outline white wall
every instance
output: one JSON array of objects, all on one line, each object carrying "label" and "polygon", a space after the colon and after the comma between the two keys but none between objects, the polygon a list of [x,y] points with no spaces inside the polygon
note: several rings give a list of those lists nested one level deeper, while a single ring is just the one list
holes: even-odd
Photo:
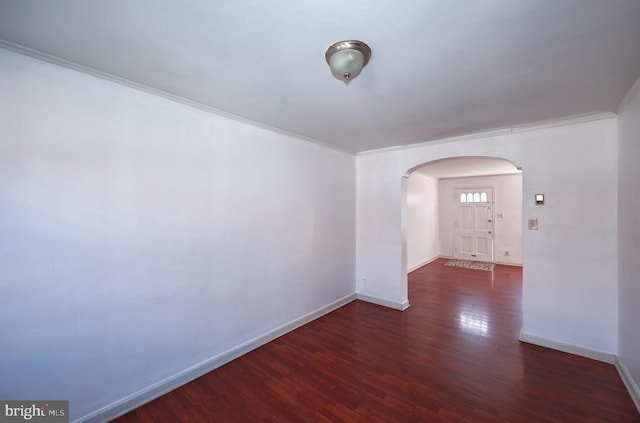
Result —
[{"label": "white wall", "polygon": [[[625,367],[635,386],[636,398],[640,400],[640,274],[640,118],[640,78],[632,91],[630,91],[628,101],[619,113],[619,185],[618,244],[620,324],[619,361]],[[637,404],[640,409],[640,401]]]},{"label": "white wall", "polygon": [[414,171],[407,179],[407,228],[406,232],[407,246],[407,266],[410,271],[439,256],[439,247],[438,180]]},{"label": "white wall", "polygon": [[[356,260],[357,292],[389,303],[402,304],[407,303],[406,260],[402,246],[402,207],[406,186],[405,173],[426,162],[451,157],[482,156],[508,159],[523,168],[524,219],[539,218],[539,231],[523,231],[524,298],[523,303],[523,333],[582,347],[615,354],[618,347],[617,230],[617,119],[613,118],[508,134],[448,141],[356,155],[357,189],[357,243]],[[545,206],[534,206],[533,198],[534,193],[545,193]]]},{"label": "white wall", "polygon": [[[492,187],[494,192],[494,226],[495,248],[495,261],[500,263],[518,265],[522,265],[522,174],[517,174],[506,175],[441,179],[439,186],[440,199],[439,203],[440,225],[440,254],[447,257],[454,257],[454,216],[455,194],[457,189],[479,187]],[[504,255],[507,250],[509,255]],[[502,218],[497,215],[502,214]]]},{"label": "white wall", "polygon": [[69,399],[72,421],[114,403],[329,304],[354,294],[355,228],[355,165],[353,156],[251,126],[100,79],[0,49],[0,283],[0,399]]}]

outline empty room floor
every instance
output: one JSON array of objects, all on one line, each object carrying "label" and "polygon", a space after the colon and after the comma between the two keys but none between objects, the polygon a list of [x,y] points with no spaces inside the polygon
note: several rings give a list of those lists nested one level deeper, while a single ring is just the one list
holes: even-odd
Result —
[{"label": "empty room floor", "polygon": [[119,418],[116,422],[520,422],[640,422],[640,416],[613,365],[519,342],[518,335],[522,322],[522,268],[499,265],[492,271],[445,267],[441,258],[409,274],[410,308],[402,312],[359,301],[355,301],[233,361]]}]

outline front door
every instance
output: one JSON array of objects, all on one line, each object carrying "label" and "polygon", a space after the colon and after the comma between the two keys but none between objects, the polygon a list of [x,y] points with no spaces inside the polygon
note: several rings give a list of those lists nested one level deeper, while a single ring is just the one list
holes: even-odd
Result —
[{"label": "front door", "polygon": [[454,225],[454,258],[460,259],[493,262],[494,258],[493,188],[475,188],[473,189],[462,189],[456,190]]}]

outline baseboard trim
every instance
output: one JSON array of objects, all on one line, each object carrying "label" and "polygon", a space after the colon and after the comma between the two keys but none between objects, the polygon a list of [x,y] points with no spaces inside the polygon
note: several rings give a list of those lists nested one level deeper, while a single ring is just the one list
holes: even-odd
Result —
[{"label": "baseboard trim", "polygon": [[356,294],[356,299],[390,308],[402,311],[406,310],[410,305],[408,300],[403,302],[396,302],[375,297],[363,294]]},{"label": "baseboard trim", "polygon": [[407,273],[410,273],[420,268],[421,267],[426,265],[441,258],[441,256],[436,256],[423,262],[417,265],[412,267],[413,268],[408,269]]},{"label": "baseboard trim", "polygon": [[516,267],[522,267],[524,266],[520,263],[512,263],[496,261],[494,263],[498,265],[502,265]]},{"label": "baseboard trim", "polygon": [[94,423],[110,421],[195,379],[279,337],[343,306],[356,299],[356,294],[351,294],[296,319],[275,329],[184,370],[126,397],[73,421],[73,423]]},{"label": "baseboard trim", "polygon": [[619,374],[633,401],[635,405],[640,413],[640,389],[635,382],[627,368],[621,360],[619,356],[614,364]]},{"label": "baseboard trim", "polygon": [[614,354],[601,351],[576,345],[534,335],[521,330],[519,337],[520,341],[564,352],[604,362],[614,364],[616,361],[617,356]]}]

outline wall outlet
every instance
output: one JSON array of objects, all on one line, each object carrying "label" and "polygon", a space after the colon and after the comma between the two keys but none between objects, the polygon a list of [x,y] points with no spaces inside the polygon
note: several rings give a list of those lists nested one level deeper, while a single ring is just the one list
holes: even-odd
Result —
[{"label": "wall outlet", "polygon": [[509,256],[510,255],[510,251],[509,250],[505,250],[504,254],[505,256]]},{"label": "wall outlet", "polygon": [[528,229],[531,230],[538,230],[538,219],[536,218],[534,219],[528,219]]}]

